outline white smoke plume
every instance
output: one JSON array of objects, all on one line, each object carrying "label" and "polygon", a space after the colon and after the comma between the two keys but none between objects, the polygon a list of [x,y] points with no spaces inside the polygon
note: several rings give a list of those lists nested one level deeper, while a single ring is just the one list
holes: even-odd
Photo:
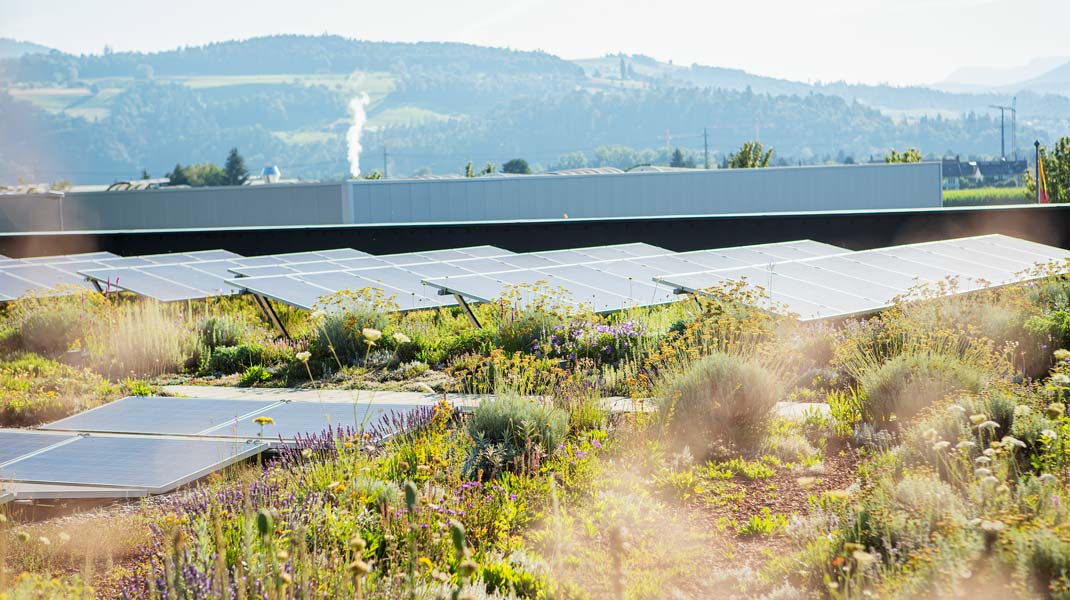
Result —
[{"label": "white smoke plume", "polygon": [[346,134],[347,146],[347,153],[351,174],[355,178],[360,176],[359,158],[362,150],[361,139],[364,124],[367,118],[365,108],[369,102],[369,97],[365,92],[352,99],[349,104],[349,112],[351,116],[351,124]]}]

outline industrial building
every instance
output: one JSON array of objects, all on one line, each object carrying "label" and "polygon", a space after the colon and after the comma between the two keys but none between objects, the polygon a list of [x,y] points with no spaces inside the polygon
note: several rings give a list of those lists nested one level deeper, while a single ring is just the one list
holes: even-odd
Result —
[{"label": "industrial building", "polygon": [[815,211],[938,208],[942,205],[940,162],[711,170],[688,169],[682,170],[650,169],[613,173],[587,170],[531,175],[500,175],[474,178],[446,177],[199,188],[166,188],[139,190],[0,195],[0,232],[65,231],[411,223],[705,215]]}]

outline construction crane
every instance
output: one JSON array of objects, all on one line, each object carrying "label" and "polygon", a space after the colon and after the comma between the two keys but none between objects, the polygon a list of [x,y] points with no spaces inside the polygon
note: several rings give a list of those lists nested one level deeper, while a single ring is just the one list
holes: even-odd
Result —
[{"label": "construction crane", "polygon": [[[990,108],[999,109],[1001,116],[1001,159],[1006,160],[1005,147],[1005,112],[1010,111],[1012,115],[1012,146],[1015,150],[1015,159],[1016,157],[1016,133],[1015,129],[1016,123],[1016,110],[1015,106],[995,105],[989,105]],[[1016,104],[1016,96],[1013,100],[1013,104]]]}]

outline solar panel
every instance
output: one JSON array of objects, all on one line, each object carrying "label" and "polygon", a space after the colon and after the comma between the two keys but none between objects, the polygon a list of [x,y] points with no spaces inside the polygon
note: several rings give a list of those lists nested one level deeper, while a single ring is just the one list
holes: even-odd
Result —
[{"label": "solar panel", "polygon": [[110,252],[95,252],[75,254],[46,256],[30,257],[19,259],[21,262],[37,264],[57,264],[67,262],[79,262],[118,258],[119,256]]},{"label": "solar panel", "polygon": [[130,436],[85,435],[76,437],[75,441],[46,449],[0,466],[0,479],[22,482],[139,488],[155,493],[163,493],[264,450],[268,445],[253,441],[206,439],[188,439]]},{"label": "solar panel", "polygon": [[241,289],[227,284],[226,280],[230,275],[229,268],[236,266],[235,261],[226,260],[222,261],[207,261],[182,264],[167,264],[120,268],[86,270],[81,272],[82,276],[97,282],[101,289],[105,287],[129,291],[165,302],[196,299],[241,293]]},{"label": "solar panel", "polygon": [[78,438],[74,435],[51,433],[40,433],[23,430],[5,429],[0,429],[0,466],[61,443],[68,443]]},{"label": "solar panel", "polygon": [[134,396],[121,399],[43,426],[42,430],[111,433],[125,433],[194,435],[224,424],[247,418],[277,403],[277,401],[154,397],[141,397]]},{"label": "solar panel", "polygon": [[13,501],[15,498],[15,494],[12,492],[0,491],[0,505]]},{"label": "solar panel", "polygon": [[899,246],[845,254],[774,263],[765,268],[736,268],[658,276],[654,279],[685,292],[700,292],[724,282],[744,279],[753,286],[763,288],[770,303],[768,307],[778,312],[797,314],[802,321],[876,312],[893,304],[894,299],[919,284],[940,282],[952,277],[958,283],[952,294],[1028,280],[1037,276],[1030,271],[1053,260],[1065,262],[1070,260],[1070,252],[1001,235],[990,235]]},{"label": "solar panel", "polygon": [[223,425],[213,431],[205,432],[205,435],[215,435],[232,436],[240,438],[256,438],[262,433],[264,440],[279,440],[289,441],[300,435],[316,434],[339,427],[361,430],[379,420],[382,416],[391,412],[406,412],[418,407],[414,405],[377,404],[359,401],[352,403],[328,402],[281,402],[260,414],[271,418],[274,422],[263,427],[253,422],[252,418],[243,419],[232,425]]},{"label": "solar panel", "polygon": [[[511,291],[520,305],[529,304],[539,297],[560,288],[566,294],[553,300],[578,307],[585,306],[597,312],[609,312],[637,306],[649,306],[671,302],[677,299],[672,287],[650,282],[655,278],[674,271],[703,270],[713,264],[725,267],[745,266],[776,261],[778,256],[805,257],[823,254],[842,254],[849,251],[833,246],[805,240],[804,241],[680,253],[653,254],[652,246],[628,249],[638,255],[607,260],[589,260],[569,265],[536,264],[529,268],[446,278],[427,278],[425,283],[451,294],[458,294],[472,301],[487,302],[497,299]],[[604,256],[617,255],[617,252],[601,253],[586,248],[575,251],[557,251],[535,254],[542,259],[575,260],[586,254]]]}]

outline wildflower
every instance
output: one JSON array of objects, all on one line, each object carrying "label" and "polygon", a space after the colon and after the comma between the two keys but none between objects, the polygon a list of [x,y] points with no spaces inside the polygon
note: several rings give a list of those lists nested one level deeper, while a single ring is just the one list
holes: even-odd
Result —
[{"label": "wildflower", "polygon": [[51,542],[49,538],[45,536],[42,536],[38,538],[38,540],[42,545],[46,546],[50,546]]},{"label": "wildflower", "polygon": [[1053,475],[1049,473],[1045,473],[1039,477],[1039,480],[1046,485],[1051,485],[1057,483],[1057,478]]},{"label": "wildflower", "polygon": [[983,451],[983,455],[990,458],[995,455],[996,451],[992,448],[988,448]]},{"label": "wildflower", "polygon": [[372,328],[362,328],[362,337],[372,343],[378,341],[382,336],[382,331]]},{"label": "wildflower", "polygon": [[361,576],[365,575],[369,573],[371,569],[369,565],[365,561],[358,559],[350,564],[350,570],[354,572],[357,576]]},{"label": "wildflower", "polygon": [[999,481],[995,476],[990,475],[985,477],[980,482],[987,487],[998,485]]},{"label": "wildflower", "polygon": [[1021,448],[1026,448],[1026,444],[1022,441],[1018,439],[1011,436],[1003,436],[1002,441],[1003,445],[1007,446],[1011,446]]},{"label": "wildflower", "polygon": [[969,419],[974,425],[978,425],[987,420],[987,416],[984,414],[974,414],[969,417]]},{"label": "wildflower", "polygon": [[947,449],[950,445],[950,441],[939,441],[933,445],[933,450],[938,452]]},{"label": "wildflower", "polygon": [[298,352],[295,356],[296,359],[302,362],[307,363],[311,357],[311,352],[307,351],[301,351],[303,352]]},{"label": "wildflower", "polygon": [[1053,402],[1048,405],[1046,409],[1046,413],[1049,418],[1055,419],[1060,417],[1064,415],[1066,408],[1064,404],[1057,402]]},{"label": "wildflower", "polygon": [[1057,384],[1061,386],[1070,386],[1070,377],[1063,373],[1059,373],[1051,377],[1051,382]]},{"label": "wildflower", "polygon": [[395,332],[392,336],[396,343],[400,344],[404,344],[409,343],[413,340],[403,333],[399,332]]},{"label": "wildflower", "polygon": [[16,535],[17,539],[22,542],[29,542],[31,538],[30,534],[24,531],[19,531]]},{"label": "wildflower", "polygon": [[259,425],[263,427],[270,424],[274,424],[273,418],[265,416],[259,416],[253,419],[253,423]]},{"label": "wildflower", "polygon": [[309,448],[304,448],[301,452],[302,457],[306,459],[310,459],[313,455],[313,451]]},{"label": "wildflower", "polygon": [[929,428],[923,435],[925,439],[930,441],[938,439],[939,433],[934,429]]},{"label": "wildflower", "polygon": [[999,521],[981,520],[980,527],[983,532],[990,534],[995,534],[1001,531],[1005,528],[1005,524],[1003,522]]},{"label": "wildflower", "polygon": [[974,448],[976,445],[976,443],[969,441],[963,441],[956,444],[956,448],[960,450],[968,450]]},{"label": "wildflower", "polygon": [[61,543],[61,544],[65,544],[69,542],[71,540],[71,536],[65,532],[61,532],[58,537]]},{"label": "wildflower", "polygon": [[992,475],[992,471],[987,468],[982,467],[975,469],[974,473],[976,477],[981,478],[986,477]]},{"label": "wildflower", "polygon": [[1040,432],[1041,436],[1049,440],[1054,440],[1058,438],[1058,434],[1054,430],[1050,429],[1045,429]]},{"label": "wildflower", "polygon": [[956,412],[960,413],[965,414],[965,408],[960,405],[955,404],[948,407],[947,410],[950,412]]},{"label": "wildflower", "polygon": [[985,430],[993,431],[999,427],[999,425],[996,421],[988,420],[979,424],[977,428]]},{"label": "wildflower", "polygon": [[1060,362],[1070,360],[1070,350],[1063,349],[1059,349],[1054,351],[1053,355],[1056,360]]}]

